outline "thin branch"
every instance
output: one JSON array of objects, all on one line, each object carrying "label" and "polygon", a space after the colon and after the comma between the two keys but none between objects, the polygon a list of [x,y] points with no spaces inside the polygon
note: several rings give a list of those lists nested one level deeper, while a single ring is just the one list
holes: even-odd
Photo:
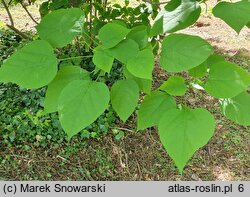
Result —
[{"label": "thin branch", "polygon": [[134,133],[136,132],[132,130],[127,128],[117,127],[111,127],[111,129],[115,129],[123,131],[127,131],[133,133]]},{"label": "thin branch", "polygon": [[93,4],[92,0],[89,1],[90,5],[90,22],[89,20],[90,24],[89,27],[90,39],[91,37],[90,42],[90,46],[94,45],[93,44],[92,39],[92,29],[93,21],[92,23],[93,15]]},{"label": "thin branch", "polygon": [[4,0],[1,0],[2,3],[8,15],[10,21],[10,25],[7,24],[6,26],[22,37],[25,39],[30,39],[28,40],[32,39],[27,35],[22,32],[15,27],[13,18],[9,9],[9,8]]},{"label": "thin branch", "polygon": [[104,0],[104,6],[106,9],[108,1],[108,0]]},{"label": "thin branch", "polygon": [[38,23],[31,14],[28,10],[26,6],[21,2],[20,3],[21,5],[31,19],[31,20],[37,24],[38,24]]},{"label": "thin branch", "polygon": [[6,26],[12,30],[17,34],[24,38],[25,39],[31,40],[31,37],[30,37],[16,28],[14,26],[10,25],[7,24]]},{"label": "thin branch", "polygon": [[14,21],[12,16],[6,3],[4,0],[1,0],[4,7],[9,17],[10,22],[11,26],[14,26]]},{"label": "thin branch", "polygon": [[205,12],[207,15],[208,11],[208,6],[206,2],[205,1],[203,2],[205,5]]},{"label": "thin branch", "polygon": [[89,55],[85,56],[81,56],[71,57],[61,59],[57,59],[60,61],[64,61],[76,59],[81,59],[91,57],[93,57],[93,55]]},{"label": "thin branch", "polygon": [[171,1],[167,1],[156,3],[158,2],[153,2],[150,0],[144,0],[145,2],[156,5],[166,4],[170,2]]},{"label": "thin branch", "polygon": [[13,0],[10,0],[8,4],[8,6],[10,6]]}]

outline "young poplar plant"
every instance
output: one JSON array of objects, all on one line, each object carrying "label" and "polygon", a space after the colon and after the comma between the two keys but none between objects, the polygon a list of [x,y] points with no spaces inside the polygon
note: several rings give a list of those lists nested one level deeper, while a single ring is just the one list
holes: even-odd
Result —
[{"label": "young poplar plant", "polygon": [[[198,149],[208,143],[209,139],[213,136],[216,122],[213,116],[208,110],[201,108],[194,109],[184,105],[177,105],[175,97],[183,96],[190,87],[185,80],[179,73],[186,72],[194,78],[200,78],[200,87],[211,96],[220,100],[222,112],[226,117],[244,126],[250,125],[250,97],[248,90],[250,83],[250,74],[238,65],[227,61],[221,56],[214,54],[213,48],[208,42],[197,36],[174,32],[188,27],[197,21],[201,13],[200,1],[191,0],[170,0],[158,13],[151,24],[137,24],[131,27],[118,20],[109,21],[100,28],[98,35],[93,38],[96,45],[93,51],[93,62],[96,66],[96,70],[100,70],[104,73],[110,73],[114,61],[120,61],[123,66],[123,79],[117,81],[110,87],[100,80],[91,78],[89,72],[78,66],[64,65],[59,68],[58,64],[61,60],[56,57],[55,50],[66,46],[79,36],[86,37],[86,17],[84,11],[79,8],[72,8],[55,10],[47,14],[36,27],[39,37],[17,51],[4,62],[0,69],[0,82],[10,82],[29,89],[35,89],[48,86],[44,103],[44,110],[48,113],[58,112],[62,127],[70,138],[94,122],[108,107],[110,103],[121,120],[125,123],[137,107],[137,130],[140,131],[154,126],[158,127],[159,136],[162,144],[175,163],[181,174],[187,162]],[[214,16],[223,20],[238,33],[246,26],[250,27],[250,0],[242,0],[235,3],[227,2],[220,2],[212,9]],[[154,68],[156,55],[153,40],[158,40],[160,46],[159,61],[161,67],[172,75],[156,89],[152,88],[152,73]],[[140,93],[145,94],[138,108]]]}]

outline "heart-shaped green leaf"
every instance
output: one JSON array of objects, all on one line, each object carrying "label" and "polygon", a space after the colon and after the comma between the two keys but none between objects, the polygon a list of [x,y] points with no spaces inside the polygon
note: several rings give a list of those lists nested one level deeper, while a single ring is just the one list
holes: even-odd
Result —
[{"label": "heart-shaped green leaf", "polygon": [[152,80],[147,79],[139,78],[130,73],[125,67],[123,71],[124,73],[124,77],[125,75],[126,79],[130,79],[136,82],[139,87],[139,89],[145,93],[149,94],[151,92],[152,86]]},{"label": "heart-shaped green leaf", "polygon": [[46,17],[43,17],[40,23],[36,28],[40,37],[45,40],[49,42],[54,48],[58,47],[60,48],[65,46],[71,42],[77,35],[81,34],[84,22],[84,13],[81,9],[77,8],[72,8],[68,9],[60,9],[53,11],[45,16]]},{"label": "heart-shaped green leaf", "polygon": [[138,55],[139,51],[139,47],[137,43],[133,40],[129,39],[126,39],[121,42],[116,46],[113,48],[107,50],[112,57],[120,61],[125,64],[131,59],[135,58]]},{"label": "heart-shaped green leaf", "polygon": [[111,102],[112,106],[116,112],[123,122],[125,122],[133,112],[135,109],[137,105],[139,97],[139,88],[136,82],[132,80],[121,80],[116,82],[115,82],[111,89]]},{"label": "heart-shaped green leaf", "polygon": [[88,126],[96,120],[107,108],[109,103],[110,95],[108,87],[103,83],[99,82],[95,82],[84,80],[75,80],[68,84],[63,90],[59,98],[59,102],[58,107],[59,117],[62,127],[66,132],[70,138],[76,134],[84,128]]},{"label": "heart-shaped green leaf", "polygon": [[135,41],[139,46],[140,49],[142,49],[146,47],[148,45],[149,41],[148,30],[146,26],[142,25],[138,26],[137,26],[131,29],[131,30],[127,36],[127,39],[131,39]]},{"label": "heart-shaped green leaf", "polygon": [[71,82],[75,80],[90,80],[89,73],[81,68],[76,66],[65,66],[61,68],[52,82],[48,85],[48,89],[47,89],[45,98],[44,103],[45,112],[50,113],[56,112],[58,107],[58,103],[59,97],[63,89]]},{"label": "heart-shaped green leaf", "polygon": [[198,2],[191,0],[172,0],[167,4],[163,10],[161,10],[155,19],[151,31],[151,35],[153,36],[165,33],[171,33],[185,28],[195,23],[199,17],[201,12],[201,8]]},{"label": "heart-shaped green leaf", "polygon": [[197,150],[206,144],[213,135],[215,127],[215,122],[213,117],[208,111],[204,109],[199,108],[197,109],[187,109],[181,110],[175,109],[171,109],[166,112],[161,119],[159,123],[159,129],[160,139],[167,152],[174,161],[178,168],[180,173],[182,173],[184,167],[188,161]]},{"label": "heart-shaped green leaf", "polygon": [[16,52],[1,66],[0,71],[0,82],[10,82],[15,83],[25,88],[33,89],[42,87],[46,85],[51,82],[56,75],[57,71],[57,60],[54,54],[53,48],[45,41],[41,40],[37,40],[30,43],[25,46],[21,49]]},{"label": "heart-shaped green leaf", "polygon": [[96,47],[94,51],[93,62],[99,69],[101,69],[106,72],[109,73],[112,67],[114,60],[114,59],[105,48],[104,50],[102,46],[97,46],[99,47]]},{"label": "heart-shaped green leaf", "polygon": [[108,23],[101,28],[99,32],[99,38],[102,43],[102,45],[106,48],[110,48],[115,47],[118,43],[122,41],[130,31],[130,30],[123,26],[117,23]]},{"label": "heart-shaped green leaf", "polygon": [[167,81],[166,81],[158,88],[161,90],[165,91],[169,94],[175,96],[182,96],[186,93],[187,87],[185,83],[185,81],[182,77],[178,76],[170,76]]},{"label": "heart-shaped green leaf", "polygon": [[154,56],[151,49],[145,49],[141,51],[140,50],[136,57],[128,61],[126,66],[129,72],[133,74],[135,76],[140,78],[152,80],[152,73],[154,65]]},{"label": "heart-shaped green leaf", "polygon": [[242,1],[231,3],[233,2],[221,2],[216,5],[213,9],[213,15],[223,20],[224,21],[238,33],[240,32],[243,27],[249,23],[250,23],[250,1],[248,0],[240,0]]},{"label": "heart-shaped green leaf", "polygon": [[138,116],[137,127],[138,130],[142,130],[150,127],[158,125],[159,121],[162,116],[167,110],[176,108],[176,103],[174,99],[169,95],[166,93],[159,91],[155,91],[153,92],[152,92],[144,98],[143,102],[142,102],[138,112]]},{"label": "heart-shaped green leaf", "polygon": [[246,93],[248,92],[244,92],[231,99],[225,99],[222,103],[222,107],[224,115],[228,118],[238,123],[239,124],[246,126],[250,126],[250,94]]},{"label": "heart-shaped green leaf", "polygon": [[247,89],[250,84],[250,74],[240,67],[238,65],[224,61],[220,61],[210,67],[209,77],[208,80],[205,85],[205,89],[210,95],[215,97],[218,98],[230,98],[234,97]]},{"label": "heart-shaped green leaf", "polygon": [[172,34],[166,37],[165,37],[163,41],[161,54],[160,61],[160,65],[166,70],[170,72],[180,72],[188,70],[200,65],[201,64],[212,54],[213,54],[213,48],[208,42],[197,36],[188,35],[182,34]]}]

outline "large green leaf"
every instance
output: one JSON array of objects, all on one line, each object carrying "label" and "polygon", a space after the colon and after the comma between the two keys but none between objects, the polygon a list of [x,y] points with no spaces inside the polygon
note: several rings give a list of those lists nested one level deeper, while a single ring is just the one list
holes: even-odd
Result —
[{"label": "large green leaf", "polygon": [[229,2],[221,2],[218,4],[213,8],[213,15],[223,20],[238,33],[240,32],[242,28],[250,22],[250,0],[244,0],[237,2],[233,3]]},{"label": "large green leaf", "polygon": [[108,23],[101,28],[99,32],[99,38],[102,43],[102,45],[106,48],[111,48],[115,46],[125,38],[126,36],[130,31],[130,30],[123,26],[116,23]]},{"label": "large green leaf", "polygon": [[187,87],[185,83],[185,81],[182,77],[178,76],[170,76],[167,81],[166,81],[158,88],[161,90],[165,91],[171,95],[176,96],[182,96],[186,93],[187,89]]},{"label": "large green leaf", "polygon": [[160,139],[167,152],[174,161],[178,168],[181,174],[183,169],[187,162],[198,149],[206,144],[212,136],[214,132],[215,126],[215,121],[212,115],[208,111],[204,109],[199,108],[197,109],[182,109],[184,110],[173,109],[169,110],[164,114],[159,123],[159,129]]},{"label": "large green leaf", "polygon": [[112,106],[122,121],[125,122],[133,112],[135,109],[137,105],[139,97],[139,88],[136,82],[132,80],[122,80],[115,82],[111,89],[111,102]]},{"label": "large green leaf", "polygon": [[108,87],[103,83],[99,82],[95,82],[84,80],[75,80],[67,85],[63,90],[59,98],[59,106],[58,104],[59,117],[62,127],[66,132],[70,138],[81,130],[89,125],[95,121],[107,108],[109,103],[110,95]]},{"label": "large green leaf", "polygon": [[45,40],[49,42],[53,47],[63,47],[70,43],[77,35],[81,34],[83,26],[84,20],[84,13],[81,9],[77,8],[71,8],[69,9],[60,9],[53,11],[45,16],[46,17],[43,17],[40,23],[36,28],[40,37]]},{"label": "large green leaf", "polygon": [[128,60],[135,58],[139,52],[139,48],[138,44],[134,41],[130,39],[126,39],[121,42],[116,46],[113,48],[107,50],[111,56],[115,58],[125,64],[129,61]]},{"label": "large green leaf", "polygon": [[139,87],[141,91],[143,91],[145,93],[149,94],[151,92],[152,86],[152,80],[147,79],[139,78],[133,75],[125,68],[124,67],[124,71],[123,71],[126,78],[126,79],[130,79],[135,81]]},{"label": "large green leaf", "polygon": [[225,99],[222,104],[222,107],[224,115],[228,118],[242,125],[246,126],[250,126],[250,94],[246,93],[248,92],[244,92],[231,99]]},{"label": "large green leaf", "polygon": [[175,32],[175,31],[183,29],[195,23],[199,17],[201,12],[201,8],[198,2],[191,0],[172,0],[167,4],[163,10],[161,10],[155,19],[153,25],[151,32],[151,36],[158,35],[164,33],[168,33]]},{"label": "large green leaf", "polygon": [[134,76],[145,79],[149,79],[152,80],[152,73],[154,65],[154,56],[151,49],[145,49],[141,51],[140,51],[136,57],[128,61],[126,66],[129,72],[133,74]]},{"label": "large green leaf", "polygon": [[90,80],[89,73],[81,68],[76,66],[66,66],[62,68],[61,68],[52,82],[48,85],[48,89],[47,89],[45,98],[44,103],[44,107],[46,112],[49,113],[56,112],[58,107],[58,103],[59,97],[63,89],[71,82],[75,80]]},{"label": "large green leaf", "polygon": [[174,99],[169,95],[166,93],[159,91],[155,91],[153,92],[152,92],[144,98],[143,102],[142,102],[138,112],[138,116],[137,127],[138,130],[142,130],[150,127],[158,125],[160,119],[165,112],[170,109],[176,108],[176,103]]},{"label": "large green leaf", "polygon": [[197,36],[188,35],[182,34],[172,34],[166,37],[165,37],[163,41],[161,54],[160,61],[161,66],[166,70],[170,72],[180,72],[185,71],[200,65],[201,64],[213,53],[213,49],[212,47],[208,42]]},{"label": "large green leaf", "polygon": [[1,66],[0,71],[0,82],[10,82],[15,83],[23,87],[32,89],[35,88],[39,88],[44,86],[51,82],[56,75],[57,71],[57,60],[54,54],[53,48],[45,41],[38,40],[30,43],[25,46],[21,49],[16,52]]},{"label": "large green leaf", "polygon": [[205,89],[210,95],[215,97],[218,98],[231,98],[246,90],[250,84],[250,74],[240,67],[238,65],[224,61],[222,61],[215,64],[210,67],[209,77],[208,80],[205,85]]},{"label": "large green leaf", "polygon": [[146,47],[148,45],[149,41],[148,30],[147,26],[141,25],[139,26],[137,26],[131,29],[131,30],[127,36],[127,39],[131,39],[138,43],[140,49],[142,49]]},{"label": "large green leaf", "polygon": [[112,67],[114,60],[114,59],[105,48],[104,50],[102,46],[97,46],[99,47],[96,47],[94,51],[93,62],[99,69],[101,69],[106,72],[109,73]]}]

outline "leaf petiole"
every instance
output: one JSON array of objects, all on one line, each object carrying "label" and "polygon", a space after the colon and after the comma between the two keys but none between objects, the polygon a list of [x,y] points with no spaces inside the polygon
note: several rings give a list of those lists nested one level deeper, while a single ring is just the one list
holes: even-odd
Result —
[{"label": "leaf petiole", "polygon": [[90,57],[93,57],[93,55],[89,55],[85,56],[81,56],[71,57],[59,59],[57,60],[61,61],[65,61],[74,59],[78,59]]}]

